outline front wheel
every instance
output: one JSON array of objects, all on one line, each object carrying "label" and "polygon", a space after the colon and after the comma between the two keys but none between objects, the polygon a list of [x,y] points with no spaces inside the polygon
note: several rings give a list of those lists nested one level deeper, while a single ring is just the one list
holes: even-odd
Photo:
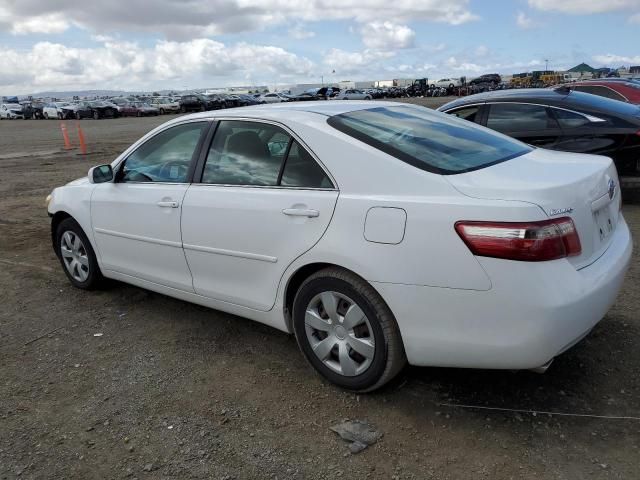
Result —
[{"label": "front wheel", "polygon": [[304,282],[296,294],[293,307],[293,320],[295,335],[299,346],[307,360],[325,378],[343,388],[354,391],[367,392],[380,388],[396,376],[406,363],[403,345],[394,316],[379,294],[365,281],[353,273],[337,268],[328,268],[313,275]]},{"label": "front wheel", "polygon": [[79,224],[73,218],[67,218],[58,225],[56,232],[56,250],[64,271],[71,283],[78,288],[88,290],[96,288],[103,281],[103,277],[101,273],[97,262],[96,255],[88,239]]}]

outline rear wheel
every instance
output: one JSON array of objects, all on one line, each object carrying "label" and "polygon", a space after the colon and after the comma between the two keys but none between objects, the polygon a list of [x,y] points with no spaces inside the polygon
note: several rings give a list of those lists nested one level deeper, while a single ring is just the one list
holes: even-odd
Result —
[{"label": "rear wheel", "polygon": [[406,362],[402,341],[393,314],[378,293],[365,281],[353,273],[337,268],[329,268],[312,275],[302,284],[295,297],[293,309],[294,330],[298,344],[309,363],[326,379],[346,389],[362,392],[372,391],[383,386],[400,371]]},{"label": "rear wheel", "polygon": [[97,287],[104,280],[98,265],[95,253],[88,239],[79,224],[73,218],[67,218],[58,225],[56,232],[56,251],[66,275],[72,284],[77,288],[89,290]]}]

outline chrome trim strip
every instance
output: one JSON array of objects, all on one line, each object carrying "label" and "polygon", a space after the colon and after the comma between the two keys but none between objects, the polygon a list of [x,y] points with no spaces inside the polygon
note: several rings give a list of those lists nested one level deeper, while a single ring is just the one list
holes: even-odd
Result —
[{"label": "chrome trim strip", "polygon": [[272,263],[277,263],[277,257],[275,257],[258,254],[229,250],[217,248],[194,245],[184,244],[183,247],[185,250],[189,250],[201,252],[242,258]]},{"label": "chrome trim strip", "polygon": [[123,238],[138,241],[172,247],[178,248],[182,248],[182,242],[177,242],[157,239],[143,236],[130,234],[99,228],[94,228],[95,233]]}]

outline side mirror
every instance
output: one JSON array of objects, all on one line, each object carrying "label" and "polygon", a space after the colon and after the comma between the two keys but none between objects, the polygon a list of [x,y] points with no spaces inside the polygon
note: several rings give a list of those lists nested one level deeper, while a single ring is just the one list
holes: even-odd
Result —
[{"label": "side mirror", "polygon": [[110,164],[93,167],[89,170],[88,175],[89,181],[94,184],[110,182],[113,180],[113,170]]}]

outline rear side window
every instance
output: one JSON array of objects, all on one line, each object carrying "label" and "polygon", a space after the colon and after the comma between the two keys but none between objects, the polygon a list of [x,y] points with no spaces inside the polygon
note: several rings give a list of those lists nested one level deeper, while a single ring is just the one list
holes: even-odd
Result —
[{"label": "rear side window", "polygon": [[487,127],[501,132],[524,132],[544,130],[557,127],[556,123],[548,114],[546,106],[512,103],[491,104],[487,123]]},{"label": "rear side window", "polygon": [[332,188],[333,186],[322,169],[305,149],[300,146],[286,131],[275,125],[259,122],[227,120],[219,122],[206,162],[202,178],[203,183],[223,185],[272,186],[310,188]]},{"label": "rear side window", "polygon": [[553,109],[553,112],[561,128],[575,128],[585,126],[590,124],[590,121],[583,115],[565,110],[557,109]]},{"label": "rear side window", "polygon": [[530,152],[531,148],[520,142],[492,132],[451,116],[434,112],[426,108],[400,106],[398,107],[381,107],[355,111],[333,116],[328,119],[328,123],[334,128],[375,148],[423,170],[441,174],[455,174],[475,170],[508,160]]}]

